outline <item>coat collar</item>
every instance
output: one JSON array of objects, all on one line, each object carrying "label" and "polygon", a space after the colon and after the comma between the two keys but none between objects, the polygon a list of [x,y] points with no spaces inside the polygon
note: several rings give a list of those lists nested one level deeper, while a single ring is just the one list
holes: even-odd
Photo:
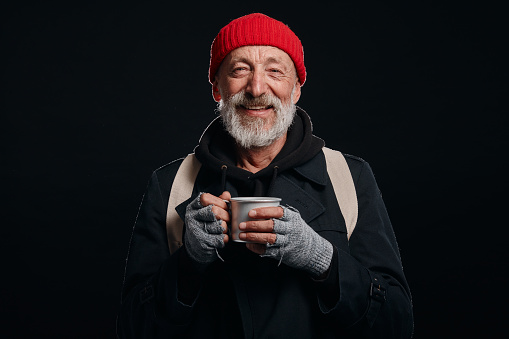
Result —
[{"label": "coat collar", "polygon": [[327,184],[327,180],[328,176],[327,171],[325,157],[323,152],[324,151],[320,152],[313,158],[309,161],[301,165],[294,168],[294,170],[307,179],[317,184],[324,186]]}]

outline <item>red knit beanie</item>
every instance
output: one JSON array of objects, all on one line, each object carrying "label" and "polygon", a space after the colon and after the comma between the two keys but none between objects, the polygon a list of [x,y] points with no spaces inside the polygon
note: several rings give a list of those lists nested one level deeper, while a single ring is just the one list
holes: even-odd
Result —
[{"label": "red knit beanie", "polygon": [[260,13],[253,13],[233,20],[229,24],[222,28],[212,43],[209,73],[209,81],[213,83],[215,75],[221,63],[228,53],[239,47],[253,45],[264,45],[276,47],[286,52],[292,59],[297,71],[301,86],[304,84],[306,77],[306,72],[304,64],[304,58],[303,47],[299,39],[289,27],[283,23]]}]

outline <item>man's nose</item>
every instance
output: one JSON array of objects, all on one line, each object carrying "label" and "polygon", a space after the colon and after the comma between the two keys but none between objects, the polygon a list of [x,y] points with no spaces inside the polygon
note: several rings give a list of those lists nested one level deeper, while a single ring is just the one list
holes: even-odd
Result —
[{"label": "man's nose", "polygon": [[260,70],[255,69],[252,74],[248,80],[247,86],[246,88],[246,92],[250,94],[254,97],[258,97],[266,93],[267,89],[267,85],[264,72]]}]

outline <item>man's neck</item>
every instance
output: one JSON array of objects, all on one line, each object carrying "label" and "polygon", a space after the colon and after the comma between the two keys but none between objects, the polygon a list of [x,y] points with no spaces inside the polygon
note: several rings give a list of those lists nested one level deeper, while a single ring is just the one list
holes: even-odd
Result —
[{"label": "man's neck", "polygon": [[287,135],[285,135],[268,146],[259,148],[245,149],[237,147],[237,166],[253,173],[257,172],[268,166],[279,153],[285,144]]}]

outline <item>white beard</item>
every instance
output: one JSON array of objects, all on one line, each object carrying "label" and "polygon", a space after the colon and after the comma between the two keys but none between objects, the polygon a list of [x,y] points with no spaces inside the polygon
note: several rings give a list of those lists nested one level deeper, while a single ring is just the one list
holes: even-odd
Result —
[{"label": "white beard", "polygon": [[[293,103],[295,87],[291,94],[291,99],[287,105],[283,105],[280,99],[268,93],[256,98],[248,98],[244,91],[240,92],[225,100],[221,100],[218,105],[218,110],[222,118],[224,127],[235,140],[239,146],[245,149],[259,148],[268,146],[283,136],[291,125],[296,111],[296,107]],[[267,120],[263,118],[248,116],[236,110],[240,105],[247,106],[272,106],[276,116]],[[266,127],[272,125],[270,128]]]}]

